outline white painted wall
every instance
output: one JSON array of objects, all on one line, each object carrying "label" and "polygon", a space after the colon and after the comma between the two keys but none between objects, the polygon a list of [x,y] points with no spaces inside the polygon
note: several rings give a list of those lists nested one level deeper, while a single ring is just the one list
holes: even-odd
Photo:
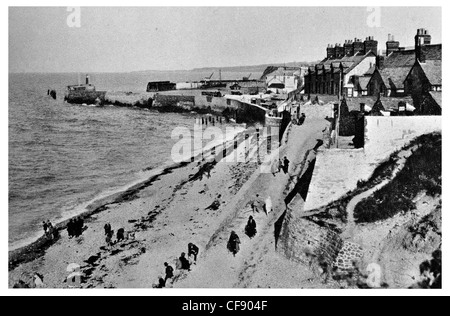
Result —
[{"label": "white painted wall", "polygon": [[303,211],[309,211],[317,209],[337,200],[350,191],[356,189],[358,180],[368,180],[378,165],[384,161],[394,152],[399,150],[415,138],[421,135],[437,131],[442,131],[441,116],[383,117],[367,116],[366,121],[366,141],[364,149],[331,149],[319,151],[317,158],[314,172]]}]

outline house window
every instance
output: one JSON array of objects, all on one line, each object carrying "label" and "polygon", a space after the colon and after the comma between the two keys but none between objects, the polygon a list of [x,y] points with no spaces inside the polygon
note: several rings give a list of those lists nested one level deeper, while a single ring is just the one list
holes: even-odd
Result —
[{"label": "house window", "polygon": [[231,105],[231,100],[230,99],[226,99],[228,100],[226,101],[227,105]]}]

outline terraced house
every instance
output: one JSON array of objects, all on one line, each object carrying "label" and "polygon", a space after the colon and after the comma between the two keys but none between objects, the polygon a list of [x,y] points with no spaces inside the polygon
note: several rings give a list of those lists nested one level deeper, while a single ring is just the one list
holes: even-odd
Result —
[{"label": "terraced house", "polygon": [[359,97],[368,97],[364,103],[374,107],[373,99],[380,101],[383,97],[386,103],[389,98],[397,103],[405,99],[403,103],[414,103],[414,115],[440,115],[441,109],[442,74],[441,70],[442,44],[431,44],[431,36],[426,29],[421,28],[416,31],[414,47],[407,48],[401,47],[399,42],[389,33],[385,51],[378,51],[378,42],[368,36],[364,42],[358,39],[345,41],[344,46],[339,44],[327,46],[327,57],[319,63],[309,68],[305,80],[305,94],[314,94],[337,95],[348,99]]},{"label": "terraced house", "polygon": [[305,94],[325,94],[338,95],[339,93],[350,96],[367,95],[367,83],[376,66],[378,43],[373,37],[367,37],[364,43],[359,39],[345,41],[344,47],[340,44],[328,45],[327,50],[327,57],[319,63],[314,66],[309,67],[307,75],[305,77]]}]

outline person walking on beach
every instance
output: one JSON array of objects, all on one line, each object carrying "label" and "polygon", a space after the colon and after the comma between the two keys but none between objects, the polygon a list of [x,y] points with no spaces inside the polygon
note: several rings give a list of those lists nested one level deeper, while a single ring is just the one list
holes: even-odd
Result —
[{"label": "person walking on beach", "polygon": [[106,236],[106,243],[108,247],[111,247],[113,244],[112,240],[114,233],[113,229],[112,231],[111,229],[108,234]]},{"label": "person walking on beach", "polygon": [[47,234],[48,226],[46,221],[43,221],[42,223],[43,225],[43,229],[46,236]]},{"label": "person walking on beach", "polygon": [[288,174],[289,168],[289,164],[290,162],[286,156],[284,157],[283,166],[283,170],[285,174]]},{"label": "person walking on beach", "polygon": [[107,237],[110,233],[112,229],[111,225],[109,224],[111,223],[106,223],[104,227],[105,234]]},{"label": "person walking on beach", "polygon": [[188,246],[188,257],[192,256],[190,255],[194,256],[194,262],[198,261],[197,260],[197,256],[199,252],[199,248],[194,244],[193,243],[189,243]]},{"label": "person walking on beach", "polygon": [[52,238],[53,238],[54,229],[52,224],[48,219],[47,222],[47,237]]},{"label": "person walking on beach", "polygon": [[185,256],[186,254],[183,252],[182,252],[180,257],[179,260],[181,264],[181,269],[190,271],[190,264],[188,260],[187,260]]},{"label": "person walking on beach", "polygon": [[230,236],[229,240],[227,244],[227,248],[233,255],[234,256],[239,252],[239,248],[240,240],[238,236],[235,231],[232,231],[230,235]]},{"label": "person walking on beach", "polygon": [[174,274],[173,275],[174,270],[172,266],[171,266],[166,262],[164,263],[165,269],[165,273],[166,273],[164,281],[166,283],[168,279],[169,279],[173,278]]},{"label": "person walking on beach", "polygon": [[119,242],[123,240],[124,240],[124,232],[125,232],[123,228],[120,228],[117,232],[117,242]]},{"label": "person walking on beach", "polygon": [[80,222],[79,218],[75,218],[77,219],[74,219],[73,225],[73,229],[74,235],[75,237],[79,237],[81,235]]},{"label": "person walking on beach", "polygon": [[67,225],[67,230],[69,238],[72,238],[74,236],[73,223],[73,219],[70,219]]},{"label": "person walking on beach", "polygon": [[257,230],[256,229],[256,223],[252,216],[250,216],[248,220],[247,224],[245,228],[245,233],[248,237],[253,238],[256,234]]}]

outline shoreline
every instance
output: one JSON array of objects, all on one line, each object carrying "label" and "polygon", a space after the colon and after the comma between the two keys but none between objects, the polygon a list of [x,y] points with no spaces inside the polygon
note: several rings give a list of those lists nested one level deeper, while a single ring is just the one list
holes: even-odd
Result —
[{"label": "shoreline", "polygon": [[[82,212],[68,216],[59,221],[54,223],[54,227],[59,233],[66,229],[70,220],[80,217],[86,220],[103,211],[110,205],[130,201],[136,198],[138,193],[151,185],[162,177],[171,173],[176,170],[208,159],[206,157],[212,158],[213,150],[217,151],[215,158],[223,151],[224,144],[228,156],[235,151],[234,144],[237,141],[239,145],[244,141],[243,136],[251,130],[245,127],[244,130],[237,133],[230,139],[223,138],[223,142],[215,144],[208,144],[199,151],[193,152],[190,156],[183,157],[183,162],[168,162],[164,167],[151,170],[151,174],[149,178],[137,180],[129,184],[123,186],[124,189],[99,198],[95,198],[87,203]],[[12,247],[9,246],[8,255],[8,271],[12,271],[20,265],[34,260],[44,255],[47,250],[61,238],[54,240],[49,240],[45,235],[41,234],[40,236],[33,238],[25,239],[23,244]],[[199,156],[204,158],[199,160]]]},{"label": "shoreline", "polygon": [[[164,261],[175,267],[180,253],[187,251],[187,243],[192,242],[200,248],[199,261],[192,265],[192,271],[175,270],[175,277],[165,287],[215,288],[219,284],[224,287],[288,287],[309,286],[302,281],[311,273],[303,268],[298,272],[279,275],[279,271],[295,271],[296,264],[280,256],[276,251],[273,228],[284,211],[284,196],[293,175],[296,171],[297,160],[304,157],[297,152],[314,147],[325,122],[313,123],[307,135],[305,127],[291,127],[283,137],[283,142],[270,152],[259,154],[259,159],[240,161],[239,157],[243,157],[254,152],[256,142],[263,149],[264,144],[258,143],[256,135],[250,136],[250,148],[241,136],[241,143],[236,149],[233,142],[226,144],[229,149],[227,157],[239,158],[231,161],[223,159],[216,163],[189,163],[161,177],[135,195],[135,199],[124,200],[120,203],[105,205],[86,222],[87,228],[79,238],[70,238],[65,231],[56,243],[33,260],[19,264],[9,273],[9,288],[13,287],[22,281],[32,285],[32,276],[36,273],[43,275],[45,288],[66,288],[70,286],[63,281],[67,276],[66,268],[71,263],[78,263],[84,276],[81,288],[153,288],[160,276],[164,276]],[[108,246],[105,241],[104,228],[105,223],[110,223],[114,231],[123,228],[130,237]],[[292,164],[289,175],[280,172],[275,175],[268,171],[277,155],[287,155]],[[243,248],[234,259],[226,249],[226,241],[231,230],[235,230],[241,238]],[[244,233],[245,222],[252,213],[258,225],[257,238],[249,239]],[[261,207],[269,194],[275,207],[269,215]],[[261,271],[257,272],[253,266],[261,264],[258,258],[266,258]],[[266,279],[266,273],[278,275],[277,279]],[[253,212],[251,204],[256,200],[259,210]]]}]

